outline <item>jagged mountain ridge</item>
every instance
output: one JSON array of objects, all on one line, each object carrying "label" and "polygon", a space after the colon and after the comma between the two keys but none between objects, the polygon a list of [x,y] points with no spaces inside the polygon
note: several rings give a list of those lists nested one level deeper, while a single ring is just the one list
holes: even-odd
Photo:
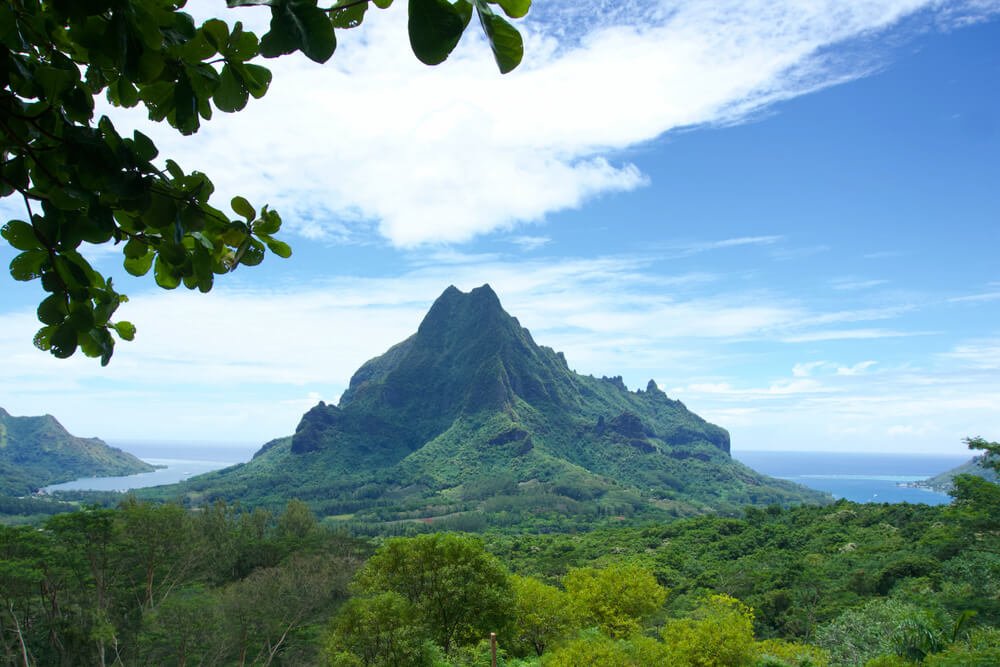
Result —
[{"label": "jagged mountain ridge", "polygon": [[589,511],[602,504],[639,511],[655,507],[687,512],[736,507],[743,504],[822,501],[823,495],[761,475],[729,458],[729,433],[694,414],[650,381],[645,390],[629,391],[620,377],[598,378],[574,373],[561,353],[535,343],[527,329],[503,310],[496,293],[486,284],[466,294],[450,286],[433,304],[415,334],[359,367],[338,405],[318,404],[304,415],[292,437],[270,442],[247,464],[191,482],[199,497],[223,497],[248,501],[280,498],[283,493],[313,501],[331,515],[389,518],[424,514],[481,511],[497,501],[482,490],[498,487],[511,506],[532,505],[524,496],[538,495],[536,510],[546,512],[546,504],[565,505],[572,511],[584,502]]},{"label": "jagged mountain ridge", "polygon": [[46,485],[63,482],[82,477],[126,475],[152,471],[154,467],[119,449],[111,447],[98,438],[82,438],[71,435],[52,415],[15,417],[0,408],[0,495],[24,495]]},{"label": "jagged mountain ridge", "polygon": [[374,440],[364,438],[363,447],[385,455],[385,462],[394,463],[449,429],[456,419],[486,411],[508,415],[516,432],[521,420],[540,422],[568,422],[564,417],[571,413],[576,427],[591,423],[598,436],[603,429],[626,437],[641,449],[656,447],[646,439],[659,439],[664,445],[703,442],[713,444],[728,455],[729,433],[688,412],[681,402],[671,400],[651,381],[646,392],[629,392],[619,377],[597,379],[579,375],[570,370],[563,355],[536,344],[528,331],[504,311],[495,293],[487,284],[464,295],[452,285],[432,306],[416,334],[381,356],[367,362],[355,373],[338,406],[321,404],[306,413],[292,439],[292,453],[304,453],[337,443],[345,436],[357,438],[359,424],[366,434],[385,434]]}]

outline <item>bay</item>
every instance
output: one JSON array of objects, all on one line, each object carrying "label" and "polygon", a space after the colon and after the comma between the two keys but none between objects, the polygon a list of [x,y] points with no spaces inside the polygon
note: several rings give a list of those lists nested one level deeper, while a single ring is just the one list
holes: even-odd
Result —
[{"label": "bay", "polygon": [[182,441],[117,441],[109,444],[130,453],[151,464],[162,467],[154,471],[125,476],[101,477],[87,477],[45,487],[42,491],[49,492],[67,490],[125,491],[180,482],[193,476],[221,469],[249,460],[260,445],[248,443],[213,443]]}]

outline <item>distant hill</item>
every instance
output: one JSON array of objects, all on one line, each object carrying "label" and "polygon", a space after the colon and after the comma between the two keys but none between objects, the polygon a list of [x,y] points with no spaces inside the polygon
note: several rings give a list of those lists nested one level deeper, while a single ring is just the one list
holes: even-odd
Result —
[{"label": "distant hill", "polygon": [[954,477],[963,474],[969,474],[981,477],[995,483],[1000,482],[996,472],[981,465],[986,453],[975,457],[957,467],[939,474],[933,477],[910,484],[916,487],[925,488],[944,493],[952,491]]},{"label": "distant hill", "polygon": [[[746,504],[824,502],[829,496],[765,476],[731,459],[729,434],[668,397],[652,380],[644,390],[629,391],[620,377],[586,377],[571,370],[563,354],[535,343],[529,332],[504,310],[489,285],[464,293],[450,286],[435,302],[414,335],[358,368],[338,405],[318,404],[303,416],[293,436],[269,442],[247,463],[190,480],[179,488],[192,500],[222,499],[278,504],[293,496],[311,502],[320,513],[346,521],[450,521],[456,527],[475,527],[485,515],[493,522],[552,516],[596,517],[653,513],[683,514],[734,509]],[[162,493],[173,498],[179,489],[167,487]]]},{"label": "distant hill", "polygon": [[52,415],[21,417],[14,417],[0,407],[0,495],[17,496],[31,493],[46,485],[68,481],[81,477],[126,475],[151,471],[155,468],[132,455],[109,446],[98,438],[81,438],[71,435]]}]

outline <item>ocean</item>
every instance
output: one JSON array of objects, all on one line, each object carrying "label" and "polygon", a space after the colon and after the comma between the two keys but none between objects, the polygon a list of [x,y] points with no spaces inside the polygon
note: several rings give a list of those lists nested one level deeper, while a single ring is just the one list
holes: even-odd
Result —
[{"label": "ocean", "polygon": [[[972,455],[879,454],[836,452],[798,452],[742,451],[733,451],[733,458],[764,474],[788,480],[856,502],[905,502],[937,505],[950,502],[950,496],[927,490],[901,486],[897,484],[922,480],[955,467],[968,460]],[[66,490],[114,490],[119,491],[175,483],[196,475],[216,470],[249,460],[260,445],[247,443],[137,442],[111,442],[116,446],[152,464],[164,467],[153,472],[121,477],[85,478],[46,487],[45,491]]]},{"label": "ocean", "polygon": [[900,486],[899,483],[920,481],[951,469],[969,460],[973,454],[957,455],[904,454],[838,452],[807,452],[733,451],[732,457],[764,474],[788,480],[815,489],[828,492],[838,499],[843,498],[856,502],[946,504],[952,500],[949,495],[924,489]]}]

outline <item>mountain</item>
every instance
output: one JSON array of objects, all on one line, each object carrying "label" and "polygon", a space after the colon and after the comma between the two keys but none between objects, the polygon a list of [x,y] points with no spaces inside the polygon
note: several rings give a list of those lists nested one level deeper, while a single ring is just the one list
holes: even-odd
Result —
[{"label": "mountain", "polygon": [[23,417],[14,417],[0,407],[0,495],[18,496],[33,492],[46,485],[68,481],[81,477],[126,475],[151,471],[155,468],[130,454],[109,446],[98,438],[81,438],[71,435],[52,415]]},{"label": "mountain", "polygon": [[571,370],[563,354],[535,343],[527,329],[504,311],[496,294],[487,284],[466,294],[451,286],[433,304],[415,334],[359,367],[338,405],[318,404],[303,416],[293,436],[269,442],[246,464],[197,478],[182,485],[183,493],[195,501],[216,498],[276,504],[291,496],[310,501],[321,514],[351,521],[450,520],[456,525],[477,525],[483,515],[494,521],[530,516],[618,516],[648,513],[687,514],[715,510],[733,510],[745,504],[823,502],[829,496],[759,474],[730,458],[728,432],[693,413],[650,381],[645,390],[630,391],[619,377],[587,377]]},{"label": "mountain", "polygon": [[922,481],[911,483],[911,486],[925,488],[944,493],[950,492],[953,487],[954,477],[961,474],[969,474],[981,477],[995,483],[1000,482],[997,473],[991,469],[982,466],[982,462],[986,454],[974,457],[962,465]]}]

